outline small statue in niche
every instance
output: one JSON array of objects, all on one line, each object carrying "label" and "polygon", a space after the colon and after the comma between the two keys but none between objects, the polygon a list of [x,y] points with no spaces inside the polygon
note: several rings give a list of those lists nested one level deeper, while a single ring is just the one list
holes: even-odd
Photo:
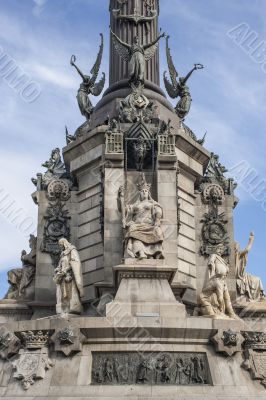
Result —
[{"label": "small statue in niche", "polygon": [[183,121],[188,114],[190,110],[192,100],[189,88],[186,84],[189,79],[195,70],[199,70],[205,67],[201,64],[195,64],[192,70],[184,77],[179,77],[179,83],[177,79],[178,77],[178,73],[174,65],[169,46],[169,36],[166,37],[166,52],[168,64],[169,71],[171,82],[168,79],[166,75],[166,70],[164,73],[164,81],[167,92],[170,97],[174,99],[180,96],[180,99],[175,108],[177,116]]},{"label": "small statue in niche", "polygon": [[165,33],[161,34],[152,42],[146,45],[141,45],[138,36],[134,37],[132,46],[124,42],[111,30],[112,39],[114,44],[115,49],[121,58],[125,61],[129,62],[129,83],[136,86],[143,85],[145,80],[146,68],[146,61],[150,60],[155,54],[158,47],[158,43],[161,38],[165,37]]},{"label": "small statue in niche", "polygon": [[226,280],[229,272],[229,267],[225,260],[222,257],[223,248],[221,247],[217,247],[216,254],[211,254],[209,258],[208,264],[209,270],[209,278],[207,282],[203,288],[199,298],[200,298],[201,312],[203,316],[207,316],[211,317],[215,319],[222,319],[227,318],[238,319],[238,318],[233,309],[230,296],[228,289]]},{"label": "small statue in niche", "polygon": [[57,298],[57,303],[56,308],[57,314],[81,314],[82,310],[81,298],[83,297],[83,280],[81,264],[78,252],[76,248],[64,238],[59,240],[59,246],[62,251],[58,267],[55,269],[55,273],[53,279],[57,286],[56,296]]},{"label": "small statue in niche", "polygon": [[138,199],[133,205],[124,205],[124,194],[123,190],[120,190],[119,195],[119,204],[122,214],[123,226],[125,230],[125,241],[126,257],[142,259],[163,259],[163,242],[164,238],[161,226],[161,220],[163,216],[163,210],[160,204],[153,200],[150,193],[151,185],[147,184],[144,173],[141,173],[141,182],[137,185],[138,189]]},{"label": "small statue in niche", "polygon": [[4,299],[21,300],[32,300],[34,297],[34,287],[33,282],[35,277],[36,269],[36,255],[37,239],[34,235],[30,235],[29,244],[31,250],[28,254],[24,249],[21,254],[22,268],[17,268],[13,269],[8,272],[8,283],[11,285]]},{"label": "small statue in niche", "polygon": [[90,72],[91,76],[86,75],[82,73],[82,72],[79,68],[75,63],[76,59],[75,55],[72,55],[70,63],[77,71],[82,78],[82,82],[78,91],[77,99],[81,114],[87,119],[85,120],[90,120],[91,115],[93,111],[93,107],[89,97],[90,93],[94,96],[99,96],[104,88],[105,82],[105,74],[104,72],[101,79],[97,84],[96,81],[98,76],[101,63],[102,59],[104,43],[103,42],[103,36],[104,35],[100,34],[101,38],[101,43],[99,52],[95,63],[93,67]]},{"label": "small statue in niche", "polygon": [[237,292],[239,297],[239,301],[243,300],[247,302],[257,302],[265,299],[264,291],[261,279],[246,272],[246,270],[248,259],[248,254],[253,246],[254,240],[254,232],[250,232],[249,241],[247,247],[243,250],[241,250],[239,244],[235,242],[235,252],[236,268],[237,288]]}]

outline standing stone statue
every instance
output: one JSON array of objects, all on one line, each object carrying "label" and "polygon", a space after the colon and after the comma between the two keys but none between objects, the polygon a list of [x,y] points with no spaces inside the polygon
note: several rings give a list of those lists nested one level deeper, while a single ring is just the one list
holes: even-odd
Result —
[{"label": "standing stone statue", "polygon": [[72,55],[70,63],[77,71],[82,78],[82,82],[78,91],[77,95],[77,99],[81,114],[87,119],[85,120],[90,120],[91,115],[93,111],[93,107],[89,97],[90,93],[95,96],[99,96],[104,88],[105,82],[105,74],[104,72],[101,79],[97,84],[96,81],[98,76],[101,63],[102,59],[104,43],[103,42],[103,36],[104,35],[100,34],[101,38],[101,43],[99,52],[95,63],[93,67],[90,72],[91,76],[86,75],[82,73],[82,72],[79,68],[75,63],[76,59],[75,55]]},{"label": "standing stone statue", "polygon": [[134,37],[132,46],[124,42],[111,30],[112,39],[114,44],[115,49],[122,59],[129,62],[129,83],[138,86],[144,84],[146,68],[146,61],[150,60],[155,54],[158,47],[159,40],[166,35],[164,33],[158,36],[156,40],[146,45],[141,45],[138,36]]},{"label": "standing stone statue", "polygon": [[263,286],[260,278],[252,275],[246,272],[246,268],[248,260],[248,254],[253,246],[254,240],[254,234],[252,231],[250,234],[249,241],[247,247],[242,251],[238,243],[235,244],[235,254],[236,268],[237,288],[237,292],[239,296],[238,300],[242,300],[250,302],[264,300],[265,298]]},{"label": "standing stone statue", "polygon": [[138,199],[133,205],[124,205],[124,195],[120,190],[120,207],[123,218],[123,226],[125,229],[125,243],[126,257],[142,259],[163,259],[163,242],[164,238],[161,226],[161,220],[163,216],[163,210],[160,204],[152,199],[150,191],[151,185],[147,184],[144,173],[142,176],[141,182],[138,185]]},{"label": "standing stone statue", "polygon": [[221,256],[224,249],[217,247],[217,254],[211,254],[208,262],[209,272],[209,278],[207,282],[203,288],[202,292],[199,297],[201,307],[201,311],[202,315],[207,316],[218,319],[228,318],[238,319],[233,309],[228,289],[226,280],[229,272],[229,267],[225,260]]},{"label": "standing stone statue", "polygon": [[57,303],[56,308],[57,314],[80,314],[82,311],[81,297],[83,297],[83,280],[81,263],[78,252],[75,246],[71,245],[65,238],[59,240],[59,246],[62,251],[58,267],[55,269],[54,280],[57,286],[57,290],[56,294],[57,298]]},{"label": "standing stone statue", "polygon": [[169,46],[169,36],[167,36],[166,41],[166,52],[171,83],[168,79],[166,75],[166,70],[164,73],[164,81],[167,92],[170,97],[174,99],[180,96],[180,99],[175,108],[176,113],[181,120],[184,120],[190,111],[192,100],[189,88],[187,85],[187,82],[193,73],[194,71],[205,68],[202,64],[195,64],[191,71],[184,77],[180,77],[177,81],[178,73],[173,62]]},{"label": "standing stone statue", "polygon": [[8,272],[8,283],[11,285],[4,299],[20,300],[25,301],[29,300],[33,300],[34,296],[34,291],[35,289],[33,283],[35,277],[36,269],[36,255],[37,239],[34,235],[30,235],[29,246],[31,250],[28,254],[24,249],[21,254],[22,268],[17,268],[13,269]]}]

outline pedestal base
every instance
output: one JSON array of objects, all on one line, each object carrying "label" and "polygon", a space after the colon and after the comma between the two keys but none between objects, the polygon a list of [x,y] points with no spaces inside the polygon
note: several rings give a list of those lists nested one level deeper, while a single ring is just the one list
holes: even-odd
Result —
[{"label": "pedestal base", "polygon": [[176,268],[167,266],[163,260],[143,260],[139,261],[135,259],[127,259],[124,264],[113,268],[115,276],[114,280],[118,288],[116,295],[115,300],[107,305],[106,313],[107,317],[116,317],[123,318],[127,316],[142,317],[185,318],[186,314],[185,306],[181,303],[177,302],[170,285],[176,272]]}]

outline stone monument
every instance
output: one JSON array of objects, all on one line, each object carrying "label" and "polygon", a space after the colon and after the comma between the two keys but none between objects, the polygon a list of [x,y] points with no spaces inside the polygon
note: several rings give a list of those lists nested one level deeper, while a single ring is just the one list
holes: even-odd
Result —
[{"label": "stone monument", "polygon": [[[235,399],[266,399],[266,303],[261,280],[246,271],[248,255],[255,237],[252,232],[246,249],[242,250],[235,244],[233,212],[238,202],[234,192],[237,184],[225,175],[227,171],[216,154],[209,152],[204,146],[204,138],[199,139],[184,121],[190,110],[192,96],[188,85],[189,79],[201,78],[193,72],[204,69],[202,64],[196,64],[185,77],[179,77],[170,48],[169,36],[158,31],[160,8],[164,7],[164,1],[154,0],[110,0],[110,63],[109,86],[94,108],[89,96],[100,96],[105,84],[105,74],[98,80],[105,51],[102,33],[98,55],[89,75],[83,73],[74,54],[69,61],[83,80],[76,96],[84,120],[72,135],[66,130],[67,146],[61,150],[54,148],[48,161],[43,164],[45,171],[32,178],[35,189],[32,198],[38,208],[37,238],[30,236],[30,252],[22,251],[22,266],[8,271],[9,291],[0,303],[0,399],[12,400],[26,398],[30,400],[95,399],[181,399]],[[178,102],[174,109],[160,85],[159,44],[165,49],[169,72],[164,73],[165,88],[169,96]]]}]

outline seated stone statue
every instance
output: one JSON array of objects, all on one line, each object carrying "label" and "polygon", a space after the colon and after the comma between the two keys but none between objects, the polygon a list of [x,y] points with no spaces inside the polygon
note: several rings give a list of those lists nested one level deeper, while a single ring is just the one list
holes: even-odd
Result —
[{"label": "seated stone statue", "polygon": [[229,272],[229,267],[225,260],[222,257],[222,248],[217,248],[217,254],[211,254],[208,262],[209,272],[209,278],[204,287],[199,297],[201,309],[201,315],[208,316],[213,318],[220,319],[229,318],[238,319],[233,309],[228,289],[226,280]]},{"label": "seated stone statue", "polygon": [[151,258],[158,259],[163,259],[163,241],[164,239],[161,227],[161,221],[163,214],[162,206],[152,199],[150,191],[151,185],[147,184],[143,173],[141,182],[138,186],[138,199],[134,204],[125,206],[123,222],[126,230],[125,239],[125,248],[126,252],[125,256],[140,259],[147,259]]},{"label": "seated stone statue", "polygon": [[235,253],[236,269],[237,287],[238,299],[239,301],[256,302],[263,300],[265,300],[264,289],[260,278],[252,275],[246,272],[246,268],[248,259],[248,254],[251,249],[254,242],[254,234],[252,231],[250,234],[249,241],[247,247],[242,251],[238,243],[235,244]]},{"label": "seated stone statue", "polygon": [[53,279],[57,286],[56,294],[57,300],[56,310],[58,314],[80,314],[82,311],[81,297],[83,297],[83,280],[81,264],[78,252],[75,246],[71,245],[66,239],[63,238],[59,240],[59,246],[62,251],[58,266],[55,270],[54,278]]},{"label": "seated stone statue", "polygon": [[4,299],[21,300],[25,301],[28,300],[33,300],[34,296],[34,281],[36,269],[36,254],[37,238],[31,234],[30,236],[29,244],[31,251],[27,254],[25,250],[22,251],[21,258],[22,264],[22,268],[17,268],[13,269],[8,272],[8,283],[11,285]]}]

